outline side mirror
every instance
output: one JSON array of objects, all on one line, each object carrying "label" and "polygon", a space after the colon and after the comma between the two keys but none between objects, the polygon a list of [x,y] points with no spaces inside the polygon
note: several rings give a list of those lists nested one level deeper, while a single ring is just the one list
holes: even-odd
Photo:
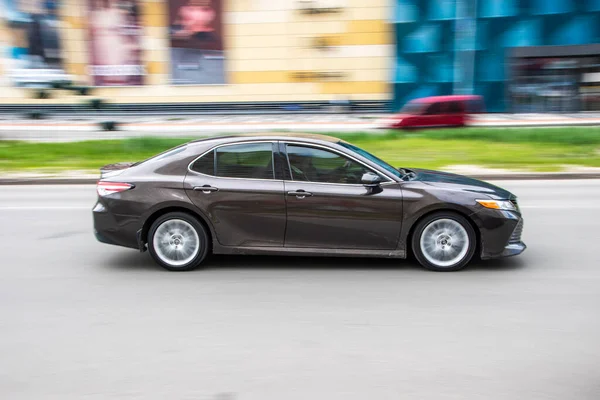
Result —
[{"label": "side mirror", "polygon": [[361,183],[366,187],[372,188],[377,187],[379,186],[382,181],[381,177],[377,174],[370,172],[364,173],[361,179]]}]

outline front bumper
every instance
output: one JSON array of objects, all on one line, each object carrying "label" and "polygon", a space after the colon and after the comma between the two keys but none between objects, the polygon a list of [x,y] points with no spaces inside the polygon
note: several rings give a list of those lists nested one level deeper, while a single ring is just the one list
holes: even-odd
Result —
[{"label": "front bumper", "polygon": [[484,209],[472,215],[472,216],[479,228],[480,234],[480,256],[483,260],[488,259],[514,256],[522,253],[527,247],[523,242],[521,238],[523,227],[523,219],[519,211],[511,211]]},{"label": "front bumper", "polygon": [[506,257],[515,256],[520,254],[524,251],[525,251],[527,247],[523,242],[518,242],[520,243],[511,243],[507,245],[502,253],[498,256],[497,255],[498,258],[502,257]]}]

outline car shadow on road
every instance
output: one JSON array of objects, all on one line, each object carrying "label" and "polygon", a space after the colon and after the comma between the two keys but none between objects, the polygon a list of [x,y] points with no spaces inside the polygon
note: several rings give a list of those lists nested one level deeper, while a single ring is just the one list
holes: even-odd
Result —
[{"label": "car shadow on road", "polygon": [[[413,259],[350,258],[338,257],[294,257],[272,256],[245,256],[216,255],[208,257],[200,271],[204,270],[267,269],[276,269],[317,270],[321,269],[332,270],[419,270],[423,268]],[[147,252],[142,254],[134,251],[121,251],[107,259],[105,265],[109,268],[116,270],[133,270],[164,271],[151,257]],[[515,270],[525,267],[525,262],[517,257],[503,259],[487,260],[474,260],[464,271],[494,271],[498,272]]]},{"label": "car shadow on road", "polygon": [[341,269],[354,270],[380,269],[382,270],[403,268],[416,266],[416,263],[404,260],[361,258],[331,257],[303,257],[281,256],[235,256],[215,255],[210,258],[205,265],[205,269],[239,269],[243,268],[248,269]]},{"label": "car shadow on road", "polygon": [[[326,257],[291,257],[269,256],[224,256],[218,255],[210,258],[205,265],[205,269],[277,269],[304,269],[355,270],[423,270],[418,262],[412,258],[404,259],[360,258]],[[523,268],[525,264],[518,257],[492,260],[474,260],[464,271],[509,271]]]},{"label": "car shadow on road", "polygon": [[486,260],[475,260],[464,270],[481,271],[512,271],[521,269],[526,267],[526,261],[521,257],[508,257],[510,258],[505,258]]},{"label": "car shadow on road", "polygon": [[154,271],[165,271],[159,265],[155,263],[148,252],[142,253],[133,250],[125,249],[119,249],[119,251],[107,257],[103,265],[107,268],[114,270],[121,271],[141,270]]}]

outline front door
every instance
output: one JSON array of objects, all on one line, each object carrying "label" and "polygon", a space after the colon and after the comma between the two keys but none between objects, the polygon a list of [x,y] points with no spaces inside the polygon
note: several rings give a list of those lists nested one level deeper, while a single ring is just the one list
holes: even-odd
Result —
[{"label": "front door", "polygon": [[382,184],[379,190],[371,190],[361,184],[361,177],[366,172],[375,172],[365,165],[338,152],[314,146],[294,144],[284,145],[288,157],[291,179],[285,181],[285,186],[287,209],[287,224],[285,236],[285,247],[307,247],[341,249],[397,249],[402,219],[402,198],[400,185],[383,178],[389,182]]},{"label": "front door", "polygon": [[447,117],[448,119],[446,125],[453,126],[462,126],[465,124],[465,120],[464,115],[465,115],[464,106],[463,102],[459,101],[454,101],[447,103]]},{"label": "front door", "polygon": [[282,247],[286,222],[286,209],[283,180],[275,175],[273,148],[274,144],[270,142],[252,142],[248,143],[222,146],[207,153],[193,163],[185,180],[186,192],[193,203],[210,221],[215,229],[218,242],[224,246],[255,247]]},{"label": "front door", "polygon": [[442,104],[438,102],[431,104],[427,106],[423,112],[418,118],[418,127],[430,127],[437,126],[441,125],[444,119],[442,112]]}]

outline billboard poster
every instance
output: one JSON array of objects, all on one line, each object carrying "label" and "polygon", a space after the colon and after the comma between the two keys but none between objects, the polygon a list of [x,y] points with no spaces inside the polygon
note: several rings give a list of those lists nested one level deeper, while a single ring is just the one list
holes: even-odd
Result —
[{"label": "billboard poster", "polygon": [[225,84],[225,65],[223,31],[222,14],[223,0],[168,0],[169,10],[169,28],[170,44],[171,84]]},{"label": "billboard poster", "polygon": [[0,0],[1,14],[4,24],[8,31],[6,42],[3,47],[3,56],[7,70],[7,75],[12,84],[19,86],[49,86],[56,82],[72,81],[71,77],[64,73],[60,44],[60,21],[57,15],[58,5],[57,0]]},{"label": "billboard poster", "polygon": [[88,11],[90,58],[89,72],[95,86],[129,86],[142,85],[145,69],[142,59],[141,39],[143,32],[140,22],[140,8],[137,0],[88,0]]}]

